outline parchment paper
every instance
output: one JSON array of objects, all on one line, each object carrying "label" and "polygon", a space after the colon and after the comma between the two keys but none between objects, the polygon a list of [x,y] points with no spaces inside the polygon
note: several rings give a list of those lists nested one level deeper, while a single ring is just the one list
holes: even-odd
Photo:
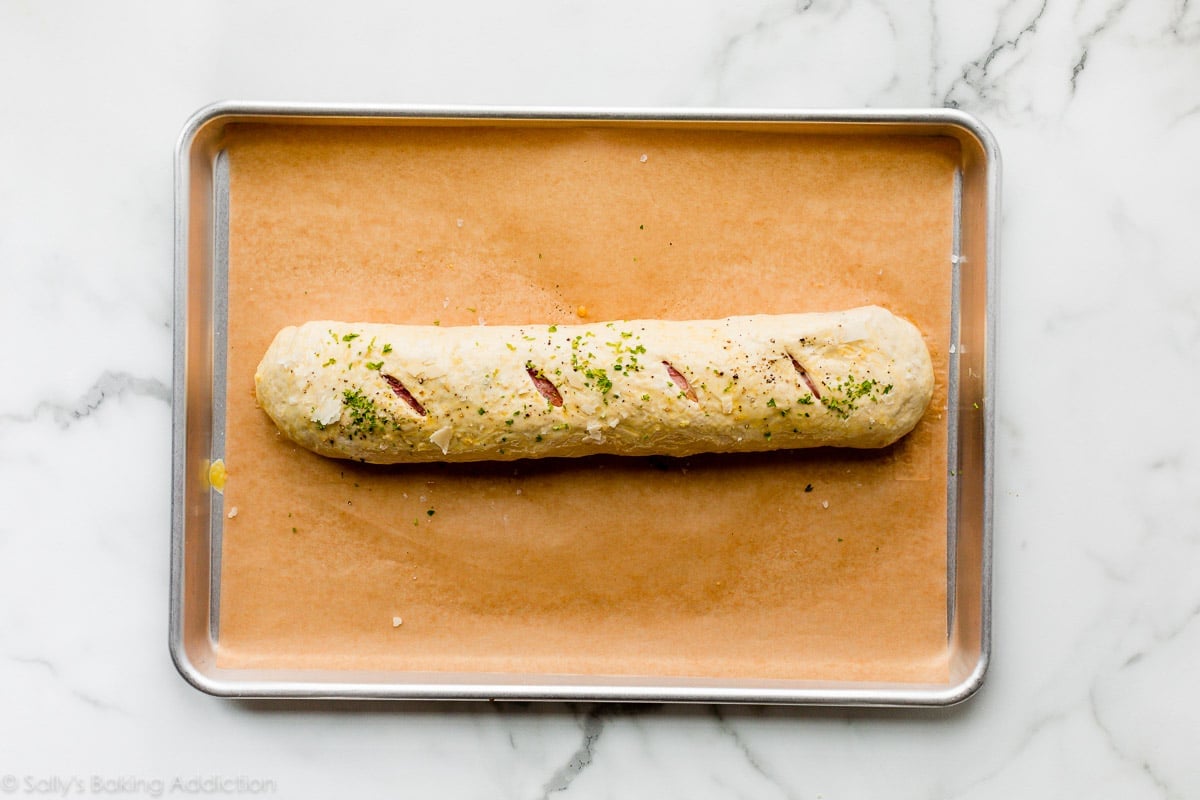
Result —
[{"label": "parchment paper", "polygon": [[[946,138],[836,136],[635,124],[363,127],[248,125],[233,129],[226,144],[231,172],[226,491],[222,557],[218,657],[221,666],[944,682],[946,675],[946,392],[953,178],[959,146]],[[917,324],[932,349],[938,385],[931,408],[913,435],[884,451],[815,450],[677,460],[604,458],[382,468],[324,459],[287,443],[254,403],[254,369],[278,328],[312,319],[456,325],[578,321],[645,317],[681,319],[840,309],[870,303],[883,305]]]}]

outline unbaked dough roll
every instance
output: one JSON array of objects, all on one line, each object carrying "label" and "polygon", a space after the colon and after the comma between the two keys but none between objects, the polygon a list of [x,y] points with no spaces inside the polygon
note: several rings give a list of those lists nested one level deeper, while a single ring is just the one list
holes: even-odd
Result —
[{"label": "unbaked dough roll", "polygon": [[374,463],[496,460],[601,454],[684,456],[704,452],[739,452],[822,446],[877,448],[891,444],[911,430],[925,412],[932,396],[933,374],[929,352],[917,327],[882,308],[872,306],[834,313],[741,316],[709,321],[633,320],[574,325],[440,327],[318,321],[280,330],[260,363],[255,381],[259,404],[289,439],[322,455]]}]

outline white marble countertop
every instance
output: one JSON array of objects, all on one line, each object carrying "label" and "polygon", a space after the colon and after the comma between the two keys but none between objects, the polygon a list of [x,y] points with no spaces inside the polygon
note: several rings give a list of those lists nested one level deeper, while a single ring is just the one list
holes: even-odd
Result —
[{"label": "white marble countertop", "polygon": [[[539,797],[835,798],[1200,797],[1200,692],[1194,677],[1200,654],[1200,434],[1194,403],[1200,384],[1200,4],[1183,0],[924,2],[715,2],[363,3],[48,3],[0,2],[0,364],[0,487],[0,791],[18,796]],[[217,99],[454,104],[824,108],[957,106],[978,116],[995,134],[1005,155],[996,460],[994,658],[984,689],[965,705],[937,711],[558,705],[244,703],[203,696],[179,678],[167,654],[172,264],[172,147],[186,118]]]}]

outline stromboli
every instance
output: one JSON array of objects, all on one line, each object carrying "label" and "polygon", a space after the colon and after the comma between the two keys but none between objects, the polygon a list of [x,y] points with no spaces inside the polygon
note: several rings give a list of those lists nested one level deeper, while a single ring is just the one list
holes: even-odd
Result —
[{"label": "stromboli", "polygon": [[879,448],[895,442],[916,426],[932,397],[933,371],[928,350],[917,327],[882,308],[870,306],[840,312],[747,316],[698,321],[633,320],[574,325],[444,327],[317,321],[281,330],[268,349],[255,375],[258,402],[287,438],[321,455],[375,463],[496,460],[601,454],[682,456],[705,452],[741,452],[824,446]]}]

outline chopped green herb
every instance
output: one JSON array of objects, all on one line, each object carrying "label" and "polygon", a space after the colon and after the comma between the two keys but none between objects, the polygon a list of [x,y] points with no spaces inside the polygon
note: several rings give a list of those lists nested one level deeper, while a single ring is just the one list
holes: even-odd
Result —
[{"label": "chopped green herb", "polygon": [[358,436],[362,438],[374,433],[380,428],[393,420],[379,413],[373,400],[357,389],[343,391],[343,405],[350,411],[351,419],[351,437]]},{"label": "chopped green herb", "polygon": [[558,330],[556,325],[550,325],[548,329],[549,332],[552,333],[557,332],[557,329]]},{"label": "chopped green herb", "polygon": [[867,397],[873,402],[878,402],[875,393],[885,393],[890,391],[890,386],[884,387],[873,379],[856,380],[853,375],[849,375],[834,387],[835,391],[842,394],[840,398],[826,394],[820,398],[821,404],[844,419],[849,417],[850,413],[857,408],[857,401]]},{"label": "chopped green herb", "polygon": [[377,362],[366,362],[365,365],[368,370],[380,371],[384,363],[382,360]]},{"label": "chopped green herb", "polygon": [[611,390],[613,385],[611,379],[608,378],[605,370],[597,368],[595,369],[586,369],[584,372],[585,377],[595,381],[596,387],[602,394],[606,394]]},{"label": "chopped green herb", "polygon": [[385,343],[382,349],[382,353],[385,354],[392,352],[392,347],[390,343]]},{"label": "chopped green herb", "polygon": [[435,509],[431,508],[426,512],[429,517],[433,517],[435,514]]},{"label": "chopped green herb", "polygon": [[486,414],[487,413],[485,408],[481,407],[477,409],[477,414],[481,416]]},{"label": "chopped green herb", "polygon": [[325,367],[336,364],[336,359],[332,357],[326,361],[322,366]]},{"label": "chopped green herb", "polygon": [[342,342],[350,342],[355,339],[359,337],[359,333],[350,333],[342,336]]},{"label": "chopped green herb", "polygon": [[641,396],[641,400],[645,402],[650,400],[650,395],[648,394],[644,394]]},{"label": "chopped green herb", "polygon": [[845,401],[826,395],[821,398],[822,403],[826,408],[844,418],[849,417],[850,411]]},{"label": "chopped green herb", "polygon": [[775,408],[776,406],[776,402],[774,398],[770,398],[766,404],[768,407]]}]

